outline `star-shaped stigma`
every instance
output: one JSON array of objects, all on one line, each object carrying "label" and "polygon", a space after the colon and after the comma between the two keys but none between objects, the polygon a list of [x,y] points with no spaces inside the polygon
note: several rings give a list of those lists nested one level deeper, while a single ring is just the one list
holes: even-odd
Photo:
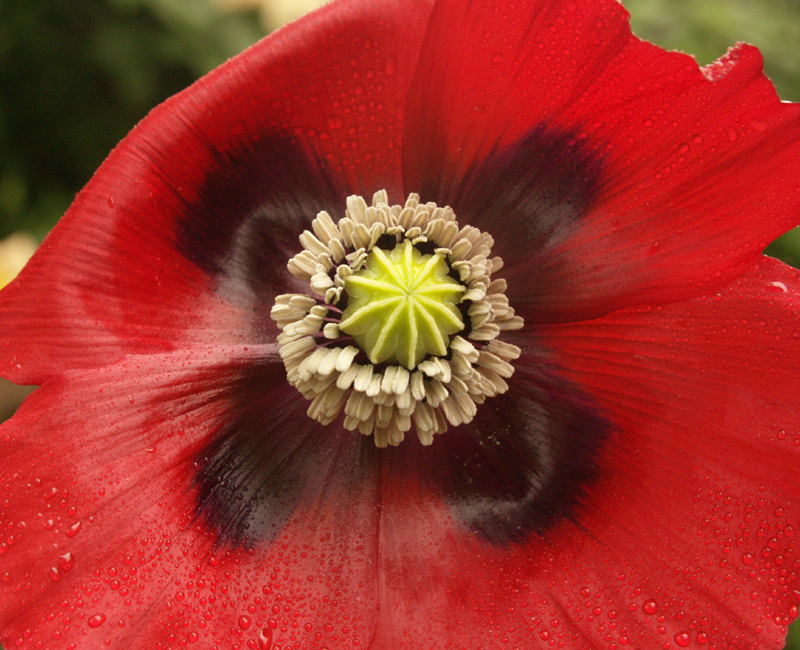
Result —
[{"label": "star-shaped stigma", "polygon": [[428,355],[443,356],[447,354],[449,336],[463,330],[465,326],[457,305],[466,288],[448,275],[449,268],[442,254],[423,255],[409,240],[405,240],[388,253],[375,246],[368,255],[365,268],[345,279],[345,290],[349,298],[348,305],[343,314],[340,330],[352,336],[373,364],[391,362],[412,369]]}]

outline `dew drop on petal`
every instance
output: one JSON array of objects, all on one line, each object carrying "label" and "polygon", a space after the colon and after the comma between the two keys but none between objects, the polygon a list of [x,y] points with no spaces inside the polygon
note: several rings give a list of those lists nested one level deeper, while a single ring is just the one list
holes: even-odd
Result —
[{"label": "dew drop on petal", "polygon": [[681,647],[688,647],[690,643],[691,639],[689,633],[685,631],[682,631],[675,634],[674,639],[676,644]]},{"label": "dew drop on petal", "polygon": [[66,554],[59,556],[58,561],[58,566],[60,570],[66,572],[73,568],[75,563],[75,559],[71,552],[67,552]]},{"label": "dew drop on petal", "polygon": [[69,538],[71,538],[78,534],[79,530],[80,531],[82,523],[79,521],[69,527],[65,531],[65,535]]},{"label": "dew drop on petal", "polygon": [[241,615],[238,620],[238,623],[241,629],[246,630],[251,626],[252,622],[252,618],[246,615]]},{"label": "dew drop on petal", "polygon": [[49,567],[48,574],[49,578],[53,581],[59,581],[62,577],[60,570],[56,567]]},{"label": "dew drop on petal", "polygon": [[344,122],[340,116],[334,115],[330,115],[326,117],[327,124],[329,129],[334,130],[340,129],[344,127]]},{"label": "dew drop on petal", "polygon": [[262,650],[268,650],[272,647],[273,637],[273,633],[272,629],[268,628],[263,628],[261,631],[257,640],[259,649]]},{"label": "dew drop on petal", "polygon": [[397,60],[395,56],[389,56],[386,60],[384,69],[387,76],[393,77],[397,74],[398,66]]},{"label": "dew drop on petal", "polygon": [[92,616],[87,620],[88,626],[92,628],[96,628],[100,626],[105,622],[106,618],[105,614],[96,614]]},{"label": "dew drop on petal", "polygon": [[645,614],[650,615],[657,613],[658,609],[657,601],[650,599],[643,603],[642,608]]}]

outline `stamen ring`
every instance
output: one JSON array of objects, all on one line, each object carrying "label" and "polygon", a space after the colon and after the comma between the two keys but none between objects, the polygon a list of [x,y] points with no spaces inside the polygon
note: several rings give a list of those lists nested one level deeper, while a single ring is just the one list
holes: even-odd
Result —
[{"label": "stamen ring", "polygon": [[[520,329],[524,322],[507,303],[505,281],[491,276],[503,267],[500,257],[491,257],[492,237],[469,225],[460,227],[451,208],[420,202],[418,194],[410,194],[404,205],[389,205],[386,191],[378,191],[369,206],[361,196],[348,197],[345,217],[336,224],[327,212],[320,212],[299,239],[304,249],[288,262],[289,272],[308,283],[314,295],[286,294],[277,297],[271,315],[283,332],[277,337],[288,380],[310,403],[308,415],[323,424],[331,424],[344,411],[343,427],[373,436],[378,447],[399,444],[413,425],[422,444],[431,445],[434,435],[472,420],[486,398],[505,392],[520,348],[497,339],[502,331]],[[377,329],[367,336],[370,315],[383,314]],[[375,307],[371,290],[383,296],[384,303]],[[397,318],[413,319],[419,314],[422,320],[397,324]],[[383,250],[389,241],[396,245],[388,254]],[[357,316],[358,309],[347,305],[351,302],[366,310]],[[385,275],[374,272],[383,264]]]}]

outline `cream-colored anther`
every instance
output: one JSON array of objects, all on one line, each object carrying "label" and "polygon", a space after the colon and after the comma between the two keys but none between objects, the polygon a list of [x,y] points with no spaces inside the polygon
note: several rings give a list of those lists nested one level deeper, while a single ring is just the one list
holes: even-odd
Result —
[{"label": "cream-colored anther", "polygon": [[[320,212],[299,238],[304,249],[288,262],[289,272],[307,283],[314,296],[295,294],[278,296],[270,314],[282,331],[277,338],[288,379],[309,402],[308,415],[325,425],[339,421],[347,429],[372,436],[377,446],[397,445],[412,428],[422,444],[429,445],[449,427],[470,423],[482,402],[508,389],[507,381],[514,372],[512,362],[520,356],[520,349],[497,338],[503,332],[524,326],[507,301],[505,280],[491,276],[503,267],[502,259],[491,255],[493,237],[469,225],[460,226],[451,208],[420,202],[418,195],[410,194],[403,205],[389,205],[386,191],[378,191],[369,205],[361,196],[347,198],[345,215],[337,224],[328,212]],[[370,266],[370,254],[389,239],[439,254],[464,289],[460,296],[461,332],[441,339],[417,364],[375,363],[341,327],[347,279]],[[439,310],[435,299],[425,298],[430,309]],[[426,331],[425,336],[436,338],[434,333]]]}]

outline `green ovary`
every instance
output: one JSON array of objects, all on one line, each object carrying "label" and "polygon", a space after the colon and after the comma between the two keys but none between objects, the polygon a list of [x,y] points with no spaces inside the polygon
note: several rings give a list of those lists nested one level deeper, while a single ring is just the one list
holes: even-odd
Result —
[{"label": "green ovary", "polygon": [[466,288],[448,276],[448,266],[441,254],[423,255],[406,239],[389,253],[375,247],[368,255],[365,268],[346,278],[344,288],[349,297],[348,305],[343,314],[339,329],[353,337],[372,363],[390,362],[412,369],[428,355],[446,356],[450,336],[465,328],[457,305]]}]

